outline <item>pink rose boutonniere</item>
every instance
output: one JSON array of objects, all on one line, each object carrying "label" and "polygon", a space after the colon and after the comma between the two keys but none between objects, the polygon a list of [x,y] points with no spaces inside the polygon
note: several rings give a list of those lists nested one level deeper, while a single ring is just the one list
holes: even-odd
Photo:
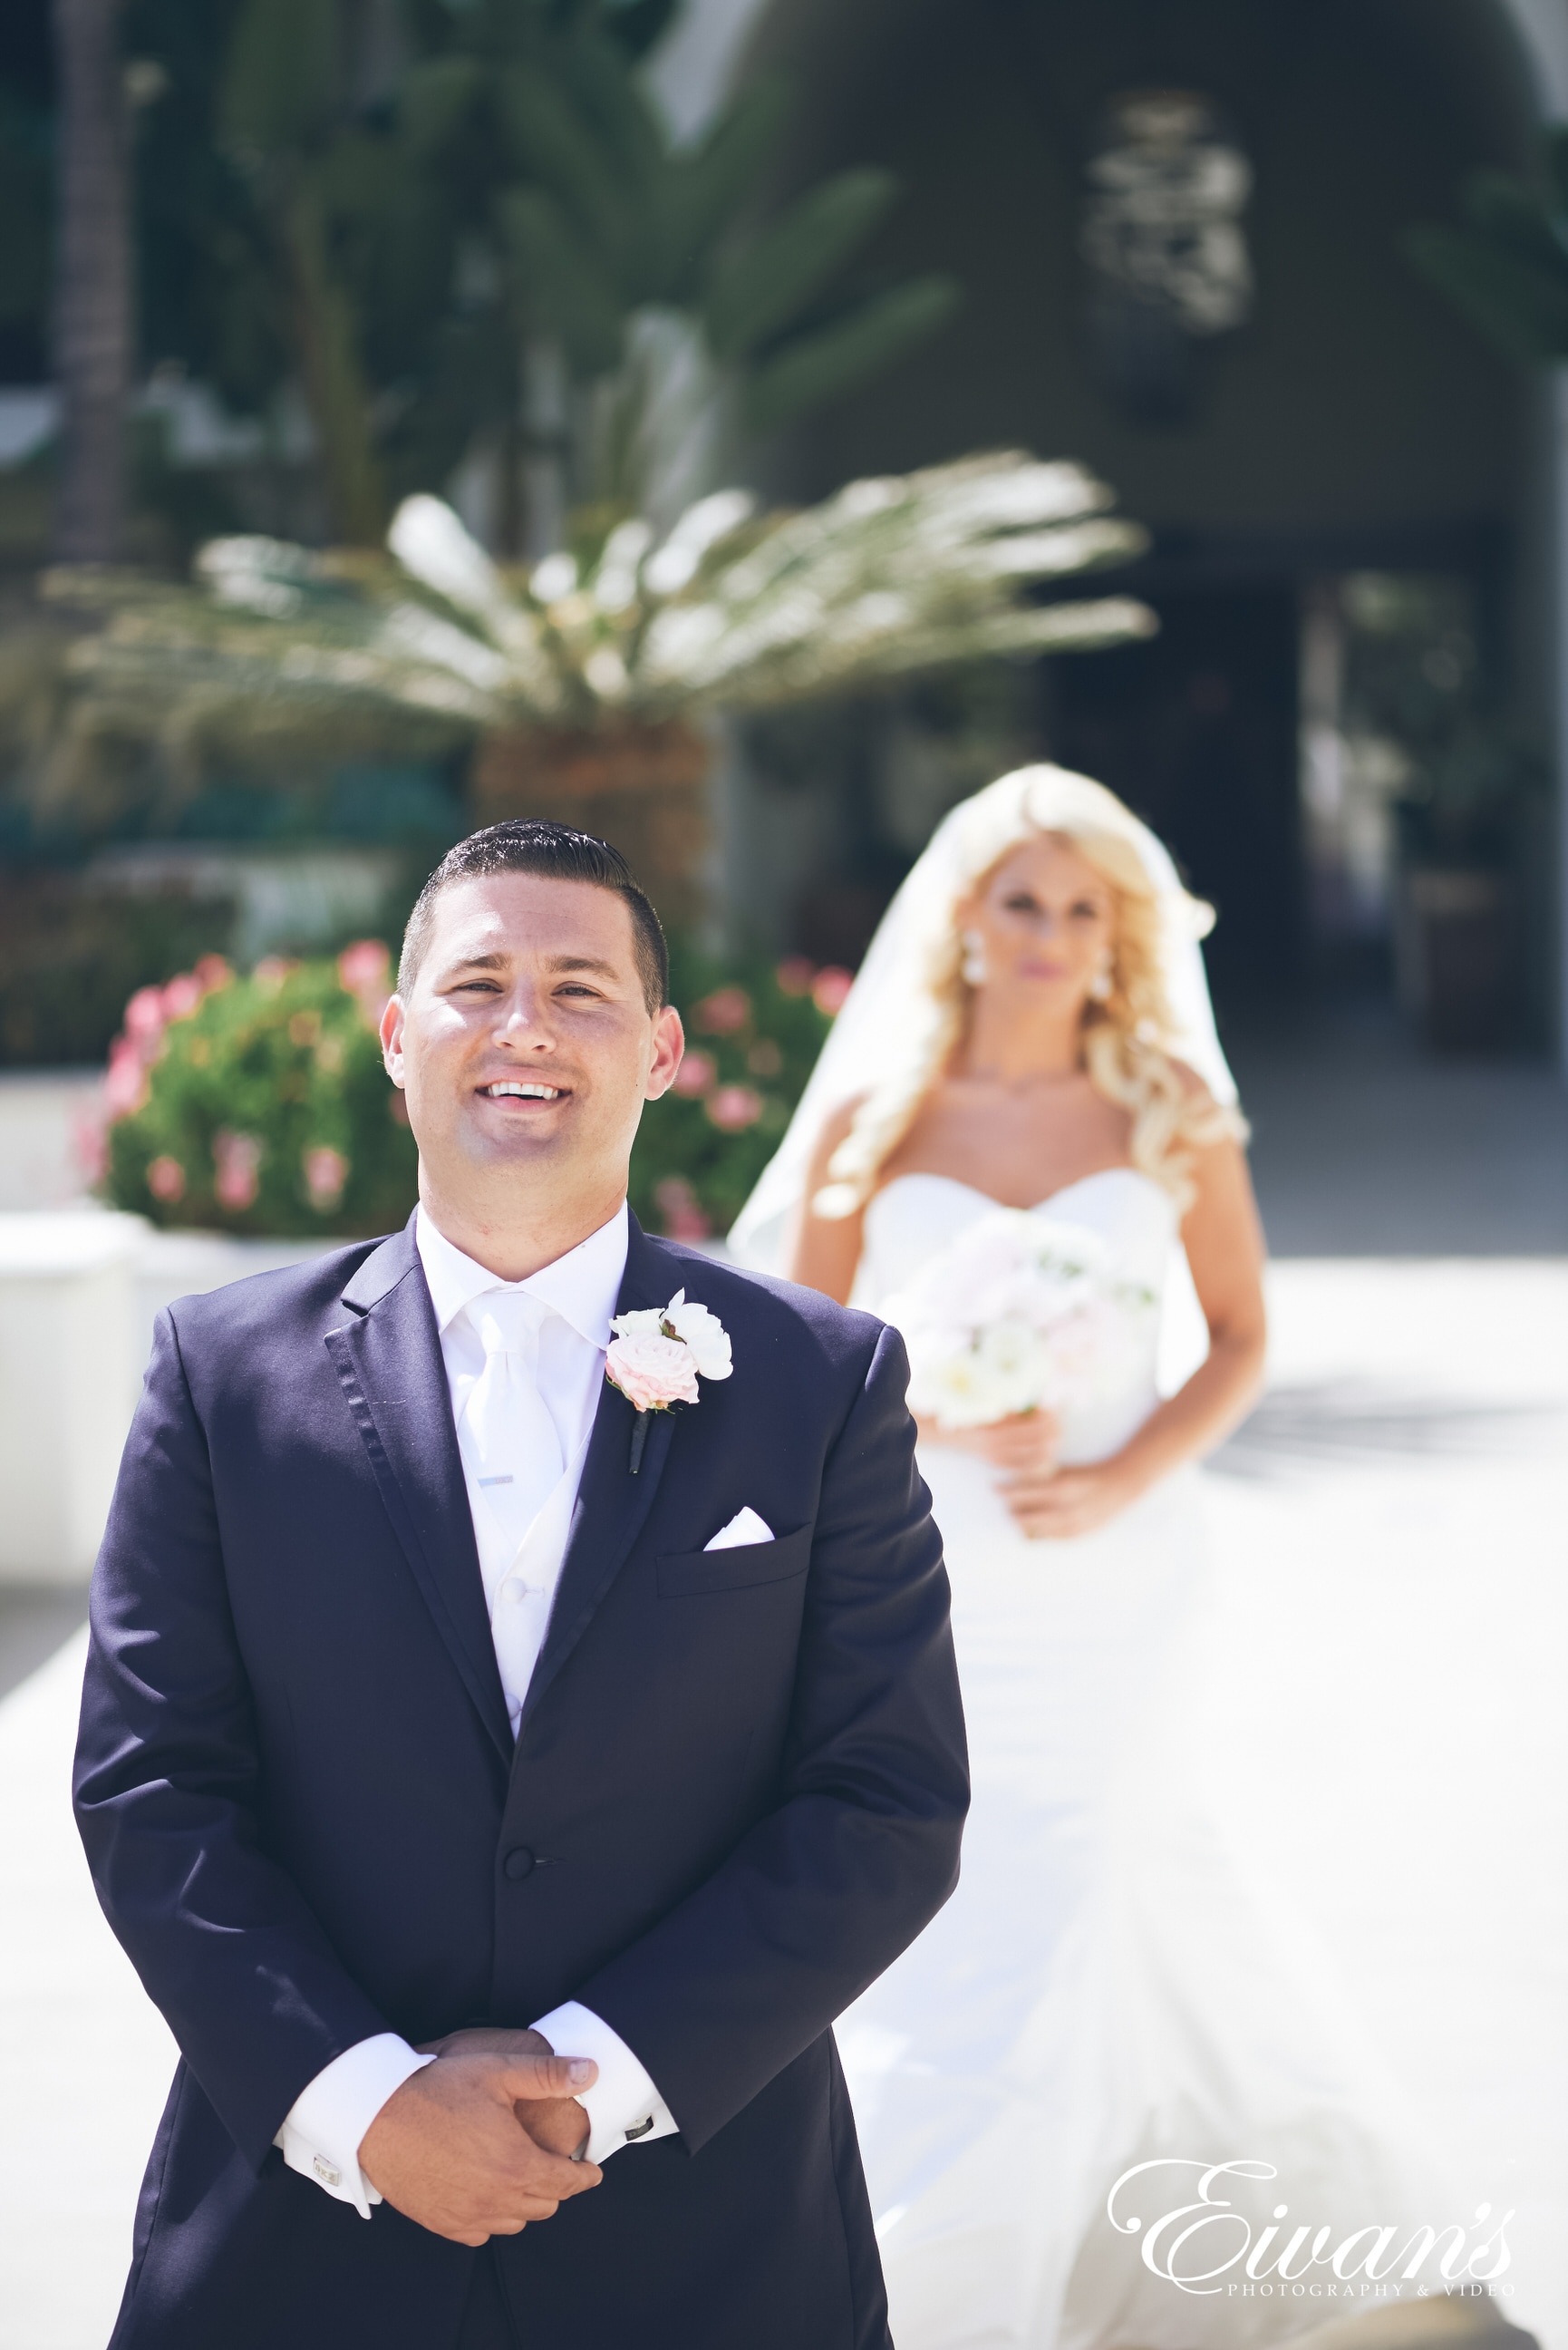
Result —
[{"label": "pink rose boutonniere", "polygon": [[698,1378],[724,1379],[732,1374],[731,1341],[720,1320],[706,1306],[687,1300],[683,1289],[663,1308],[636,1310],[618,1316],[610,1323],[613,1335],[607,1355],[607,1377],[632,1403],[638,1415],[633,1429],[629,1463],[631,1473],[639,1473],[650,1415],[679,1403],[694,1404],[699,1400]]}]

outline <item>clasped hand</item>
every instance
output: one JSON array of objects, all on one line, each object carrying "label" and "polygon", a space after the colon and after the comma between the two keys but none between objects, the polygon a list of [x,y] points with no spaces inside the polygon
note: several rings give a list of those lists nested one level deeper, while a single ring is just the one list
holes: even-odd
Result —
[{"label": "clasped hand", "polygon": [[410,2076],[379,2110],[359,2146],[360,2170],[386,2200],[418,2224],[452,2241],[477,2247],[493,2235],[516,2234],[528,2223],[552,2217],[561,2202],[599,2184],[603,2172],[590,2162],[572,2159],[590,2134],[587,2115],[571,2092],[592,2085],[597,2069],[590,2060],[557,2056],[539,2033],[482,2029],[455,2033],[421,2049],[438,2060]]},{"label": "clasped hand", "polygon": [[1055,1462],[1060,1424],[1053,1413],[1038,1409],[975,1430],[952,1430],[921,1425],[921,1436],[973,1453],[999,1471],[997,1486],[1010,1511],[1024,1532],[1033,1538],[1064,1540],[1080,1536],[1104,1524],[1137,1498],[1138,1488],[1124,1465],[1114,1460],[1062,1468]]}]

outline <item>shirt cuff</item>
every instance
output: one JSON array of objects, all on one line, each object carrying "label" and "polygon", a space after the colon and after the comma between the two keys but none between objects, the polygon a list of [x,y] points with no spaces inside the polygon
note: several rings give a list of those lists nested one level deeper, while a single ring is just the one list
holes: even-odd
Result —
[{"label": "shirt cuff", "polygon": [[312,2179],[332,2197],[353,2203],[363,2218],[369,2219],[371,2206],[381,2202],[381,2194],[363,2176],[358,2164],[358,2148],[376,2115],[402,2084],[435,2058],[417,2053],[398,2034],[382,2033],[356,2044],[326,2066],[298,2095],[273,2139],[289,2168]]},{"label": "shirt cuff", "polygon": [[563,2003],[532,2024],[561,2056],[593,2059],[599,2070],[596,2085],[576,2095],[589,2119],[590,2134],[583,2157],[599,2166],[628,2144],[639,2144],[675,2134],[679,2126],[644,2066],[622,2039],[594,2012],[575,2001]]}]

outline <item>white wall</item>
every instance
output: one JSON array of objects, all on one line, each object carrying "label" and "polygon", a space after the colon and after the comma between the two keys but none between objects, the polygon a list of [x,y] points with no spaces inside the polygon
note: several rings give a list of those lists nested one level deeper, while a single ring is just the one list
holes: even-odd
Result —
[{"label": "white wall", "polygon": [[88,1183],[88,1135],[100,1116],[102,1073],[97,1070],[69,1068],[56,1070],[0,1070],[0,1212],[61,1209],[84,1197]]},{"label": "white wall", "polygon": [[155,1232],[142,1219],[80,1207],[66,1212],[0,1214],[0,1584],[79,1584],[88,1578],[98,1549],[159,1312],[172,1300],[320,1254],[336,1242],[238,1241],[220,1234]]},{"label": "white wall", "polygon": [[0,1215],[0,1581],[73,1582],[87,1576],[100,1537],[137,1384],[133,1270],[142,1227],[138,1219],[88,1213]]}]

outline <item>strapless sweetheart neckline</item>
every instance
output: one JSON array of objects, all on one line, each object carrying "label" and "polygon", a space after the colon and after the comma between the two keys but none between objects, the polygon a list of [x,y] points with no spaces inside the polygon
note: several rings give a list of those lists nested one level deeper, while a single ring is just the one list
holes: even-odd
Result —
[{"label": "strapless sweetheart neckline", "polygon": [[[1112,1178],[1128,1178],[1156,1192],[1162,1198],[1169,1196],[1142,1170],[1129,1166],[1114,1166],[1096,1170],[1065,1185],[1020,1212],[1039,1213],[1087,1187]],[[888,1196],[901,1184],[922,1182],[940,1184],[967,1193],[1000,1210],[1009,1206],[978,1186],[961,1179],[930,1170],[912,1170],[894,1177],[874,1195],[874,1201]]]}]

